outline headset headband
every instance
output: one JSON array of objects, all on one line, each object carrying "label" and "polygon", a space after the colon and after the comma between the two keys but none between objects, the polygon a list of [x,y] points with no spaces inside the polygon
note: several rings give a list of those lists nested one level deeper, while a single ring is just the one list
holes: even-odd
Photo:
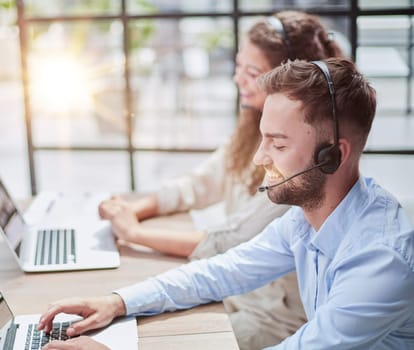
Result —
[{"label": "headset headband", "polygon": [[267,16],[267,21],[272,27],[282,38],[283,42],[285,45],[287,49],[288,55],[288,59],[294,59],[291,54],[292,53],[291,44],[288,36],[285,30],[284,26],[282,22],[278,17],[274,16],[269,16],[268,18]]}]

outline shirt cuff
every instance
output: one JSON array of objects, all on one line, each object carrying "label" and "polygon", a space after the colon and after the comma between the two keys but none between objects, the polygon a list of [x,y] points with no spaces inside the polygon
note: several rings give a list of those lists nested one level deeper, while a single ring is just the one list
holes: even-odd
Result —
[{"label": "shirt cuff", "polygon": [[112,292],[119,295],[123,299],[126,309],[126,316],[133,315],[135,316],[140,315],[152,315],[157,314],[161,312],[160,307],[160,299],[161,294],[154,280],[148,278],[148,280],[138,283],[134,285],[118,289]]}]

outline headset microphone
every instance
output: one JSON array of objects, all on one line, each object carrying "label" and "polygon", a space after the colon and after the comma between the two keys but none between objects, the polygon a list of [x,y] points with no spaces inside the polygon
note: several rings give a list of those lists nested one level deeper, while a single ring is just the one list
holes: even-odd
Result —
[{"label": "headset microphone", "polygon": [[312,170],[316,168],[319,168],[327,164],[324,162],[315,165],[300,172],[293,175],[282,181],[278,183],[273,185],[261,186],[257,188],[258,193],[259,192],[263,192],[283,184],[286,182],[287,182],[294,178]]}]

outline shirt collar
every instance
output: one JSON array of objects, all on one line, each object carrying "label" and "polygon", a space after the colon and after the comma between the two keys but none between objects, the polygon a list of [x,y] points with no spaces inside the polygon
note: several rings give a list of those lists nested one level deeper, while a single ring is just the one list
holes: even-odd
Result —
[{"label": "shirt collar", "polygon": [[362,211],[362,209],[368,199],[368,193],[367,186],[362,176],[361,175],[357,181],[345,197],[328,217],[323,224],[319,231],[314,234],[309,243],[316,249],[320,250],[325,255],[332,259],[335,255],[338,248],[350,227],[354,224],[356,219]]}]

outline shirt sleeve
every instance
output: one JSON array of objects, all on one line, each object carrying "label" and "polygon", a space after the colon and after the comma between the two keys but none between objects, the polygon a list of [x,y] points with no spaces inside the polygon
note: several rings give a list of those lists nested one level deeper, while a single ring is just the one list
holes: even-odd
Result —
[{"label": "shirt sleeve", "polygon": [[225,157],[227,145],[218,149],[204,162],[193,171],[181,177],[168,182],[164,183],[161,188],[157,193],[158,203],[158,209],[160,214],[166,214],[181,211],[186,211],[192,209],[201,209],[218,202],[222,200],[224,196],[225,178]]},{"label": "shirt sleeve", "polygon": [[[280,225],[276,223],[267,227],[265,231],[250,241],[228,251],[224,254],[186,264],[140,283],[114,291],[124,299],[128,315],[148,315],[188,308],[213,301],[219,301],[228,296],[244,293],[262,286],[294,269],[294,259],[288,244],[281,235],[275,233]],[[276,267],[274,261],[279,261]]]},{"label": "shirt sleeve", "polygon": [[[407,323],[414,310],[414,291],[413,272],[400,255],[390,248],[384,246],[368,250],[356,257],[349,258],[337,265],[332,273],[334,277],[333,285],[326,303],[318,308],[313,319],[308,322],[293,335],[277,346],[269,348],[275,350],[314,349],[312,350],[345,349],[361,350],[374,349],[409,349],[400,337],[390,337],[393,331]],[[386,346],[381,342],[388,334],[388,342]]]}]

